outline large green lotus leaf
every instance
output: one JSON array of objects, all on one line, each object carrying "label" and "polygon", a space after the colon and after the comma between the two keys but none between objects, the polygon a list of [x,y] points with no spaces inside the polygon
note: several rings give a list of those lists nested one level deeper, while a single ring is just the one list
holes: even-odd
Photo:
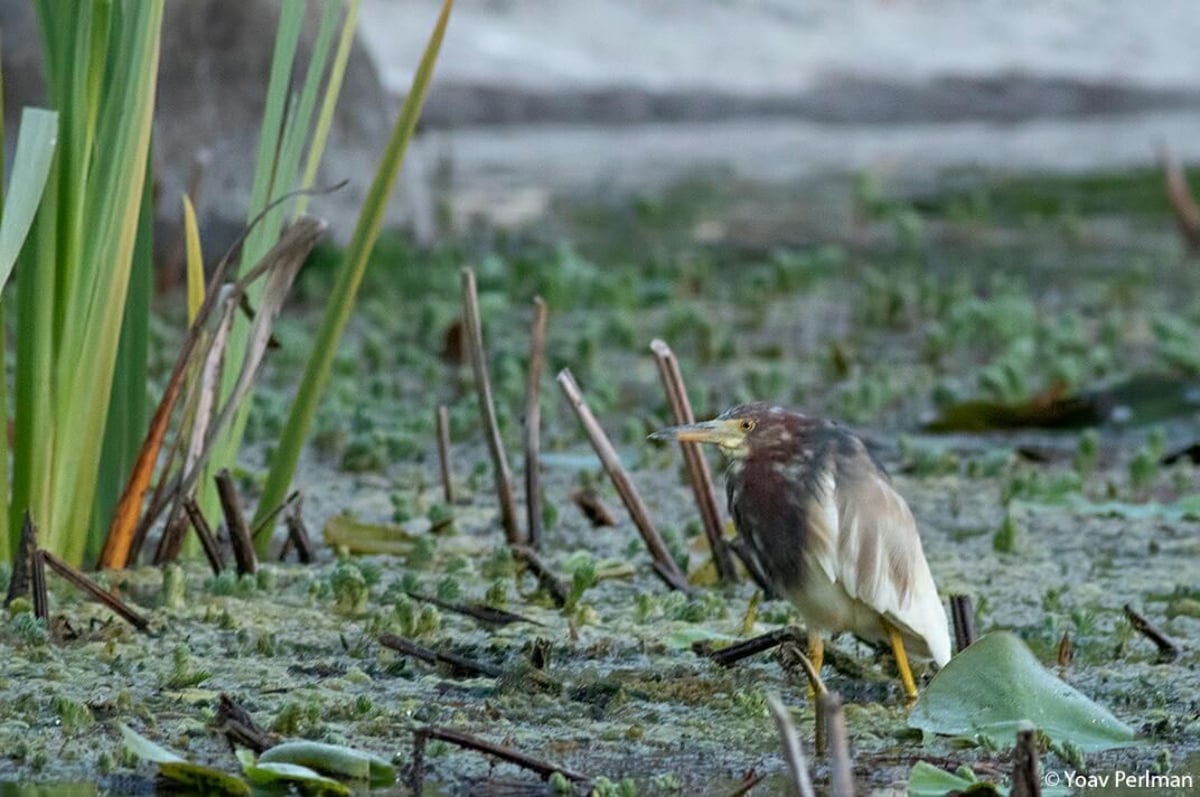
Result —
[{"label": "large green lotus leaf", "polygon": [[1012,746],[1018,729],[1032,725],[1060,744],[1069,742],[1087,753],[1130,745],[1134,740],[1134,731],[1114,717],[1110,712],[1058,678],[1040,663],[1020,639],[1008,632],[993,632],[982,637],[955,657],[932,679],[909,716],[909,726],[920,730],[946,735],[967,736],[984,735],[1000,746]]}]

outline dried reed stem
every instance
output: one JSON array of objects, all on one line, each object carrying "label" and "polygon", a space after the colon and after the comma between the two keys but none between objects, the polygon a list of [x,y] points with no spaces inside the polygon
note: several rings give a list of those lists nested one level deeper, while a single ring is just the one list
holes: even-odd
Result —
[{"label": "dried reed stem", "polygon": [[644,504],[620,462],[617,453],[585,401],[569,369],[564,369],[557,375],[557,381],[580,421],[591,443],[641,535],[654,563],[656,571],[671,588],[690,593],[691,588],[650,519]]},{"label": "dried reed stem", "polygon": [[256,573],[257,563],[251,536],[229,470],[222,468],[215,476],[218,495],[229,532],[238,575],[252,575]]},{"label": "dried reed stem", "polygon": [[439,463],[444,499],[447,504],[454,504],[455,498],[449,455],[449,429],[448,408],[444,405],[439,405],[436,414],[436,428]]},{"label": "dried reed stem", "polygon": [[493,464],[493,471],[503,526],[509,545],[519,544],[523,541],[517,518],[511,471],[503,445],[497,421],[496,412],[486,365],[474,271],[468,267],[461,271],[465,322],[468,334],[468,345],[474,373],[482,424],[484,428]]},{"label": "dried reed stem", "polygon": [[183,502],[184,509],[200,541],[205,554],[215,575],[219,575],[223,570],[225,566],[215,535],[194,498],[188,497]]},{"label": "dried reed stem", "polygon": [[952,620],[955,636],[955,644],[956,652],[960,652],[974,642],[976,635],[974,624],[974,612],[970,596],[961,594],[951,594],[950,599]]},{"label": "dried reed stem", "polygon": [[794,797],[814,797],[814,792],[807,765],[803,755],[795,726],[788,711],[777,694],[768,694],[766,698],[767,705],[775,722],[781,745],[783,756],[791,775],[791,790]]},{"label": "dried reed stem", "polygon": [[845,721],[840,697],[835,693],[827,693],[818,696],[818,704],[823,715],[828,746],[828,762],[830,770],[830,794],[834,797],[854,797],[853,770]]},{"label": "dried reed stem", "polygon": [[528,545],[535,550],[540,549],[543,534],[542,523],[542,504],[539,456],[540,440],[540,385],[544,364],[544,346],[547,312],[546,304],[539,295],[533,299],[533,317],[531,329],[530,347],[525,404],[525,481],[528,537]]},{"label": "dried reed stem", "polygon": [[[680,441],[679,446],[687,468],[695,499],[720,581],[724,583],[737,583],[737,571],[724,537],[721,517],[707,461],[697,443]],[[676,424],[692,424],[695,419],[677,359],[670,348],[664,341],[656,339],[650,344],[664,389]]]}]

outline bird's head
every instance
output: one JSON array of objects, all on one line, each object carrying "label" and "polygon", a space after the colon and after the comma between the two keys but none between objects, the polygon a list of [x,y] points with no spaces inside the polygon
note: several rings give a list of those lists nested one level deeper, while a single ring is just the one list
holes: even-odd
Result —
[{"label": "bird's head", "polygon": [[797,441],[809,419],[799,413],[764,402],[736,406],[725,411],[714,420],[662,429],[651,435],[652,439],[716,444],[731,458],[744,459],[754,453],[787,446]]}]

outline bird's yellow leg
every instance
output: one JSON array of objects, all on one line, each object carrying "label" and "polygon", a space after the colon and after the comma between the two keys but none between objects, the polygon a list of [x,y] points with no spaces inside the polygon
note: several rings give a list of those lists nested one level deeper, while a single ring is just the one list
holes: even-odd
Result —
[{"label": "bird's yellow leg", "polygon": [[809,654],[809,659],[818,675],[823,665],[824,651],[823,641],[817,632],[809,632],[808,636]]},{"label": "bird's yellow leg", "polygon": [[[808,634],[809,659],[818,678],[823,664],[824,652],[823,640],[818,633],[811,631]],[[808,697],[815,700],[816,692],[816,683],[810,683],[808,689]]]},{"label": "bird's yellow leg", "polygon": [[905,692],[907,700],[911,702],[916,700],[918,693],[912,673],[909,665],[902,638],[898,630],[888,623],[887,628],[889,640],[892,648]]}]

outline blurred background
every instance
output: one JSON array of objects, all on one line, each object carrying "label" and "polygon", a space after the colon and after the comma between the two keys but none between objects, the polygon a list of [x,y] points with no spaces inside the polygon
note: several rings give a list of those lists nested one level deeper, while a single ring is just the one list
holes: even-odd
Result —
[{"label": "blurred background", "polygon": [[[1094,0],[1049,3],[870,0],[597,0],[547,3],[534,0],[484,0],[458,3],[423,118],[424,133],[410,155],[390,216],[428,243],[448,226],[460,228],[479,220],[506,227],[543,219],[561,196],[657,190],[700,172],[774,185],[821,184],[865,172],[895,191],[911,191],[971,170],[1074,173],[1152,165],[1157,145],[1167,144],[1185,161],[1200,158],[1200,17],[1188,0],[1143,3]],[[202,208],[208,234],[223,239],[242,221],[271,53],[263,44],[277,13],[274,0],[195,0],[169,4],[165,25],[156,145],[161,196],[182,192],[198,153],[207,152]],[[318,206],[345,238],[437,9],[435,0],[364,0],[358,47],[353,57],[324,178],[351,184]],[[31,7],[25,0],[2,0],[5,124],[15,126],[21,106],[40,102],[39,45]],[[785,215],[793,238],[838,235],[849,218],[828,200],[820,210],[801,204]],[[173,200],[162,206],[165,221],[178,214]],[[317,22],[313,8],[306,38],[311,41]]]}]

